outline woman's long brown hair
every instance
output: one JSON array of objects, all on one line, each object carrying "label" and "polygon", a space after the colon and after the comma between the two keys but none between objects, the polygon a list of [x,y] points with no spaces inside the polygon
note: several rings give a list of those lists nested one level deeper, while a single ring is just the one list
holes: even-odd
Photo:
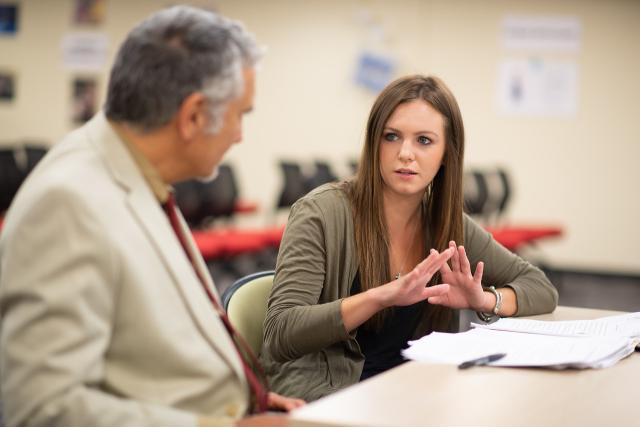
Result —
[{"label": "woman's long brown hair", "polygon": [[[447,86],[438,77],[414,75],[402,78],[393,82],[382,91],[373,105],[368,120],[364,145],[356,176],[347,186],[354,213],[355,237],[361,289],[365,291],[390,281],[389,238],[384,216],[382,189],[384,184],[381,176],[379,160],[379,148],[384,128],[389,118],[399,104],[417,100],[425,101],[442,114],[444,121],[446,146],[442,165],[431,183],[425,190],[422,209],[422,229],[430,239],[424,239],[423,258],[427,256],[429,249],[434,248],[439,251],[446,249],[451,239],[463,245],[463,207],[462,176],[464,149],[464,130],[462,118],[457,102]],[[432,306],[428,313],[433,330],[444,330],[450,321],[451,310],[441,306]],[[384,309],[365,322],[365,327],[379,330],[388,312]],[[438,274],[430,280],[430,285],[438,283],[440,278]]]}]

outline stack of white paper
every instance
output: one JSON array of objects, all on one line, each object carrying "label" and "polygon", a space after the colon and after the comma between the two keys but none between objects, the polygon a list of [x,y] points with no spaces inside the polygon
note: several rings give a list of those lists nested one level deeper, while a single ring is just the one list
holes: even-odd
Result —
[{"label": "stack of white paper", "polygon": [[512,367],[525,366],[546,367],[558,369],[569,368],[601,368],[610,366],[633,352],[635,347],[640,343],[640,313],[616,316],[588,321],[567,321],[547,322],[524,319],[502,319],[492,325],[473,325],[477,328],[458,334],[434,333],[412,342],[403,354],[406,358],[421,361],[458,364],[462,362],[498,353],[506,353],[505,357],[492,363],[491,366],[505,366]]},{"label": "stack of white paper", "polygon": [[506,318],[500,319],[496,322],[491,324],[478,324],[472,323],[473,327],[485,328],[489,329],[506,331],[563,336],[617,336],[640,339],[640,312],[636,312],[590,320],[560,321],[543,321],[526,319]]}]

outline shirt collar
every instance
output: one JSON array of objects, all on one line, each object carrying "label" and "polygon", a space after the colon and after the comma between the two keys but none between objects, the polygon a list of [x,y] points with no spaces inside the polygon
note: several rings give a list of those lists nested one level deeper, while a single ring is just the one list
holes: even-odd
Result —
[{"label": "shirt collar", "polygon": [[160,204],[164,204],[168,200],[170,192],[172,192],[173,188],[163,181],[158,171],[136,146],[119,132],[115,127],[114,130],[120,138],[132,156],[137,166]]}]

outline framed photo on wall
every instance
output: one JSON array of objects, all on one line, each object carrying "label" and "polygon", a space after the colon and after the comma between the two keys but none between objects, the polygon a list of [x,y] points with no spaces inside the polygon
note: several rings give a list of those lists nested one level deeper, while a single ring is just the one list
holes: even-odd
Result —
[{"label": "framed photo on wall", "polygon": [[10,102],[14,100],[16,95],[16,81],[15,76],[12,72],[0,70],[0,103]]},{"label": "framed photo on wall", "polygon": [[74,124],[83,124],[92,118],[95,114],[97,110],[98,86],[96,78],[86,77],[76,77],[72,83],[72,120]]},{"label": "framed photo on wall", "polygon": [[15,35],[18,30],[18,5],[9,3],[0,3],[0,36],[11,35]]},{"label": "framed photo on wall", "polygon": [[106,0],[75,0],[75,4],[73,20],[73,24],[79,24],[98,25],[103,23],[105,14]]}]

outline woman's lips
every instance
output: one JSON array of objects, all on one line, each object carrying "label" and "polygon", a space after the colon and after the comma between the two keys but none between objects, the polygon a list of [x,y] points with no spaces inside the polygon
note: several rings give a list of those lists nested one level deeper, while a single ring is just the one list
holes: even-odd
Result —
[{"label": "woman's lips", "polygon": [[399,169],[394,172],[403,175],[415,175],[418,173],[414,171],[409,169]]}]

